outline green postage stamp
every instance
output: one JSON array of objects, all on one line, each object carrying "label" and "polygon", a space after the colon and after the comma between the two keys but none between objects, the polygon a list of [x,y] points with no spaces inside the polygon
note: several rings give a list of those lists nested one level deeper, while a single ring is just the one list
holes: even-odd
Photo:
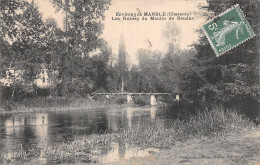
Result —
[{"label": "green postage stamp", "polygon": [[230,50],[254,36],[254,32],[253,31],[246,20],[244,15],[239,6],[240,5],[235,5],[235,6],[229,9],[214,19],[204,24],[202,27],[214,50],[214,51],[218,57],[219,56],[226,52]]}]

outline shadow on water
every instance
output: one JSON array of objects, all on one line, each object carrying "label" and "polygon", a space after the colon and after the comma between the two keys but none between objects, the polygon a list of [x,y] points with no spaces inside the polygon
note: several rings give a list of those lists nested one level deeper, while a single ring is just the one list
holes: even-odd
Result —
[{"label": "shadow on water", "polygon": [[[94,134],[101,134],[118,131],[123,128],[138,128],[145,122],[154,122],[157,120],[165,121],[164,120],[156,116],[157,107],[147,107],[130,107],[110,108],[106,108],[94,110],[61,111],[42,113],[30,113],[14,114],[0,115],[0,152],[9,152],[16,151],[22,145],[24,149],[27,149],[34,146],[38,146],[43,147],[49,144],[69,141],[74,139],[74,137],[86,136]],[[147,156],[151,150],[140,150],[132,148],[124,143],[113,143],[111,149],[103,149],[101,152],[100,162],[109,162],[122,159],[128,159],[137,156]]]}]

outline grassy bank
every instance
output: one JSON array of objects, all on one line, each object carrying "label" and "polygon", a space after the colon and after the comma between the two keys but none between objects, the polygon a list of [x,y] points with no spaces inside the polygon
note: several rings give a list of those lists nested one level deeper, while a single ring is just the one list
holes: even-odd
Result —
[{"label": "grassy bank", "polygon": [[16,102],[11,100],[5,101],[5,104],[0,107],[0,113],[10,113],[31,112],[41,112],[50,111],[57,110],[55,111],[66,110],[70,110],[89,109],[93,109],[107,107],[113,106],[120,105],[117,98],[112,99],[108,99],[101,97],[94,100],[90,98],[84,98],[68,97],[70,98],[62,97],[37,97],[33,98],[27,98],[19,102]]},{"label": "grassy bank", "polygon": [[96,160],[98,155],[98,149],[108,147],[109,142],[115,141],[115,136],[112,134],[108,134],[106,135],[94,135],[86,137],[76,138],[70,142],[58,143],[47,145],[43,147],[35,146],[29,149],[25,149],[22,145],[19,150],[14,152],[4,152],[0,153],[0,163],[4,163],[4,164],[8,163],[19,162],[26,162],[32,159],[40,158],[44,161],[45,158],[49,163],[74,162],[78,161],[83,162],[92,162]]},{"label": "grassy bank", "polygon": [[144,148],[149,147],[164,148],[168,148],[174,145],[187,140],[194,137],[199,138],[206,136],[210,137],[213,136],[220,136],[224,135],[229,132],[236,131],[241,131],[245,129],[250,129],[255,127],[255,124],[249,119],[244,116],[239,114],[235,111],[230,110],[226,111],[221,107],[220,108],[216,108],[211,111],[202,111],[195,114],[184,120],[176,119],[178,120],[170,120],[168,124],[168,129],[165,129],[165,123],[154,124],[150,123],[144,123],[139,127],[132,129],[126,130],[120,134],[120,138],[125,140],[130,143],[136,146],[140,146]]},{"label": "grassy bank", "polygon": [[[33,112],[41,112],[52,111],[71,110],[90,109],[94,109],[108,107],[113,107],[117,106],[126,105],[127,101],[126,96],[122,96],[120,95],[112,97],[107,98],[107,97],[103,95],[101,96],[94,96],[94,98],[88,97],[39,97],[25,98],[21,101],[7,100],[2,101],[0,105],[0,114],[6,113],[10,113]],[[146,97],[136,96],[132,99],[134,100],[134,105],[140,106],[149,105],[149,97]],[[166,104],[159,101],[158,102],[159,105]]]},{"label": "grassy bank", "polygon": [[184,120],[177,119],[175,120],[170,120],[167,127],[165,127],[165,123],[160,122],[160,120],[153,122],[145,122],[132,129],[130,128],[122,128],[120,131],[108,134],[100,135],[95,135],[84,137],[77,137],[71,142],[56,144],[50,144],[44,147],[35,146],[28,150],[22,148],[18,151],[1,153],[0,158],[1,162],[22,161],[27,161],[34,158],[39,158],[48,160],[50,162],[75,162],[79,161],[90,162],[95,162],[101,154],[100,150],[104,149],[110,150],[112,146],[112,143],[123,143],[140,149],[151,148],[167,149],[193,138],[201,139],[201,137],[214,137],[226,135],[227,133],[241,131],[251,129],[255,127],[254,123],[250,120],[242,115],[239,114],[235,111],[229,110],[225,111],[221,106],[210,111],[205,110],[197,113]]}]

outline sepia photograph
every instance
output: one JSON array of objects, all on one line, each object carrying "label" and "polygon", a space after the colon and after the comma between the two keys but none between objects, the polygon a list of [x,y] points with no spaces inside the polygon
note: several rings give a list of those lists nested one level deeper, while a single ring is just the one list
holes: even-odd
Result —
[{"label": "sepia photograph", "polygon": [[0,165],[16,165],[20,164],[33,165],[73,164],[82,165],[94,164],[104,165],[260,165],[260,17],[260,0],[0,0]]}]

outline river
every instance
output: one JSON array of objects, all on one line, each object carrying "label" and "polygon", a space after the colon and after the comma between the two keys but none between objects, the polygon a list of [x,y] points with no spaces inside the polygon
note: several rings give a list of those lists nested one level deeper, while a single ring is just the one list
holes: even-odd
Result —
[{"label": "river", "polygon": [[[145,106],[147,107],[127,107],[107,108],[87,110],[59,111],[53,111],[42,113],[24,113],[4,114],[0,115],[0,152],[8,152],[17,150],[22,144],[25,149],[30,147],[33,145],[42,146],[53,143],[71,141],[74,137],[78,137],[83,135],[87,136],[93,134],[104,134],[104,133],[117,131],[121,128],[129,127],[134,128],[139,126],[144,122],[164,122],[167,120],[156,115],[157,107]],[[109,162],[121,159],[128,159],[137,156],[147,156],[152,149],[148,150],[141,150],[137,151],[127,147],[123,147],[118,144],[114,144],[114,148],[103,153],[100,159],[101,162]]]}]

